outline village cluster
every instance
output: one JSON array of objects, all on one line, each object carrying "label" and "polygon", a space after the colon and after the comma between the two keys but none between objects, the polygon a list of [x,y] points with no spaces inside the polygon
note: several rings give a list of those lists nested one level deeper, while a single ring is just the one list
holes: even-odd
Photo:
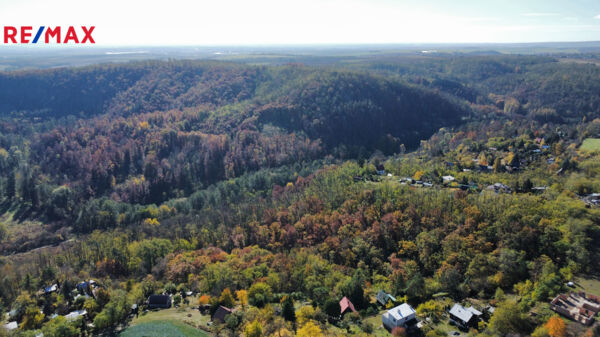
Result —
[{"label": "village cluster", "polygon": [[[381,326],[387,330],[392,331],[397,328],[402,328],[409,332],[421,328],[430,322],[429,318],[418,318],[416,310],[409,303],[401,303],[392,295],[380,289],[375,297],[377,305],[384,309],[381,319]],[[557,295],[550,303],[551,309],[564,317],[587,326],[593,325],[594,317],[600,312],[600,297],[582,292],[571,292]],[[495,310],[495,306],[489,305],[479,309],[471,304],[454,303],[446,312],[448,323],[465,332],[479,327],[481,323],[488,321]],[[131,306],[130,317],[138,316],[141,309],[145,311],[167,309],[173,306],[179,306],[180,301],[174,301],[172,297],[177,296],[185,298],[195,295],[191,290],[184,293],[173,295],[164,293],[150,295],[140,309],[136,303]],[[193,307],[205,315],[210,315],[210,320],[207,324],[207,331],[211,325],[225,323],[227,316],[234,313],[237,309],[220,305],[210,314],[211,304],[204,304]],[[77,284],[74,290],[74,303],[77,299],[96,298],[98,290],[103,287],[94,280],[87,280]],[[79,309],[70,312],[64,316],[67,321],[73,322],[79,319],[89,328],[93,328],[93,324],[88,319],[86,309]],[[341,320],[346,314],[353,313],[358,314],[354,305],[346,296],[339,301],[339,316],[334,319]],[[39,297],[48,296],[60,290],[60,284],[56,283],[43,288],[35,294]],[[19,322],[13,320],[3,326],[8,330],[16,330],[19,326]],[[6,314],[8,320],[17,315],[15,308]],[[58,314],[53,314],[50,319],[56,318]],[[573,287],[573,283],[569,281],[568,286]],[[455,331],[455,335],[460,335],[459,331]]]}]

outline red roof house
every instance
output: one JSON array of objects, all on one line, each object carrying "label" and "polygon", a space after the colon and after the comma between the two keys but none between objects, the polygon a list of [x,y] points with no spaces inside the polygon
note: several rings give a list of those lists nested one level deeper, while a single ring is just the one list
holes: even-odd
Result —
[{"label": "red roof house", "polygon": [[356,311],[353,304],[352,303],[347,297],[343,297],[340,301],[339,303],[340,307],[340,314],[343,315],[349,308],[352,312],[356,312]]}]

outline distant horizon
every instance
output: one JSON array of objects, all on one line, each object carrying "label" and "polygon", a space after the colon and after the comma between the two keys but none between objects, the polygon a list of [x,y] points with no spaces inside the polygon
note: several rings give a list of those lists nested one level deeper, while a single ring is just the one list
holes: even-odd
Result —
[{"label": "distant horizon", "polygon": [[100,44],[76,45],[60,44],[22,45],[0,44],[0,50],[5,49],[24,50],[49,49],[89,49],[132,48],[221,48],[225,47],[244,48],[279,47],[367,47],[371,46],[388,47],[423,46],[477,46],[498,45],[502,46],[511,45],[528,45],[575,44],[600,44],[600,39],[597,40],[557,41],[537,41],[503,42],[400,42],[378,43],[365,43],[361,42],[351,43],[347,42],[343,43],[329,42],[301,43],[277,43],[263,44],[259,43],[253,44],[168,44],[161,45],[155,44]]}]

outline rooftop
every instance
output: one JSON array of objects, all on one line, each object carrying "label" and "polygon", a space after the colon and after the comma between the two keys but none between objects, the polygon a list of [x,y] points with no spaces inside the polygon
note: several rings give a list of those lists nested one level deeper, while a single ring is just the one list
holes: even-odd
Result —
[{"label": "rooftop", "polygon": [[18,328],[18,323],[16,321],[12,321],[12,322],[7,323],[9,324],[4,325],[4,328],[8,330],[13,330]]},{"label": "rooftop", "polygon": [[353,304],[352,303],[347,297],[343,297],[340,301],[339,303],[340,307],[340,313],[342,314],[348,309],[349,309],[353,312],[357,312],[356,311]]},{"label": "rooftop", "polygon": [[457,303],[456,302],[449,312],[452,315],[458,318],[464,322],[469,322],[473,316],[475,314],[474,313],[461,305]]},{"label": "rooftop", "polygon": [[578,322],[588,325],[592,323],[595,315],[600,311],[600,299],[596,296],[584,293],[583,292],[577,293],[572,292],[568,294],[560,294],[553,299],[551,303],[551,309]]},{"label": "rooftop", "polygon": [[75,310],[77,311],[73,311],[66,315],[65,316],[66,319],[70,321],[73,320],[77,319],[78,317],[83,316],[87,314],[87,311],[85,310]]},{"label": "rooftop", "polygon": [[389,310],[388,311],[387,313],[394,317],[397,320],[408,317],[415,314],[416,312],[409,304],[405,303],[402,304]]}]

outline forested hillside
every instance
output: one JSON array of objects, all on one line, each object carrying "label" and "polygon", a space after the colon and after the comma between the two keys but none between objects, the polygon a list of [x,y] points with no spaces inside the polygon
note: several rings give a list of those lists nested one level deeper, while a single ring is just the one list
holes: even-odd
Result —
[{"label": "forested hillside", "polygon": [[583,117],[596,118],[600,112],[598,80],[600,69],[594,63],[561,61],[548,56],[523,56],[491,55],[489,56],[441,56],[387,59],[355,65],[354,67],[368,69],[377,73],[387,74],[449,94],[480,105],[492,104],[505,113],[527,115],[542,122],[568,123],[577,122]]},{"label": "forested hillside", "polygon": [[[260,169],[313,160],[332,154],[341,158],[364,156],[376,149],[389,154],[400,152],[403,145],[413,148],[442,126],[457,125],[468,109],[427,91],[380,78],[345,72],[326,72],[294,67],[272,69],[217,63],[176,61],[167,63],[155,62],[115,66],[102,66],[71,70],[51,70],[4,75],[3,81],[13,83],[5,92],[5,129],[8,133],[13,123],[34,123],[36,117],[51,119],[72,115],[89,117],[31,135],[27,151],[16,152],[19,146],[6,154],[5,165],[8,173],[19,175],[31,183],[21,183],[23,201],[30,202],[33,211],[52,220],[63,220],[58,214],[70,214],[53,200],[52,192],[63,185],[60,205],[74,210],[81,206],[80,201],[101,197],[134,204],[160,203],[174,197],[189,196],[193,191],[216,182]],[[78,96],[82,104],[70,97],[62,97],[63,93]],[[5,151],[11,150],[11,140],[6,140]],[[85,95],[95,96],[95,101],[86,101]],[[35,80],[39,87],[29,90]]]},{"label": "forested hillside", "polygon": [[[380,324],[383,310],[374,299],[380,290],[414,307],[423,326],[408,333],[417,336],[446,336],[449,332],[447,312],[454,301],[486,311],[485,318],[463,332],[468,336],[547,335],[549,327],[567,324],[565,335],[595,336],[599,329],[557,318],[548,303],[557,295],[569,291],[568,282],[577,280],[577,289],[594,292],[600,267],[600,211],[595,193],[600,193],[600,118],[600,74],[596,65],[562,62],[547,56],[468,55],[382,56],[322,66],[288,65],[252,65],[229,62],[169,60],[0,73],[0,313],[19,327],[1,335],[79,336],[109,335],[160,316],[161,312],[143,312],[151,294],[167,294],[179,308],[166,310],[165,319],[218,336],[297,336],[390,335]],[[222,306],[235,309],[224,321],[209,325],[205,322]],[[341,298],[349,298],[357,312],[340,315]],[[85,308],[85,317],[71,320],[62,316]],[[131,312],[132,303],[142,310],[141,319]]]}]

